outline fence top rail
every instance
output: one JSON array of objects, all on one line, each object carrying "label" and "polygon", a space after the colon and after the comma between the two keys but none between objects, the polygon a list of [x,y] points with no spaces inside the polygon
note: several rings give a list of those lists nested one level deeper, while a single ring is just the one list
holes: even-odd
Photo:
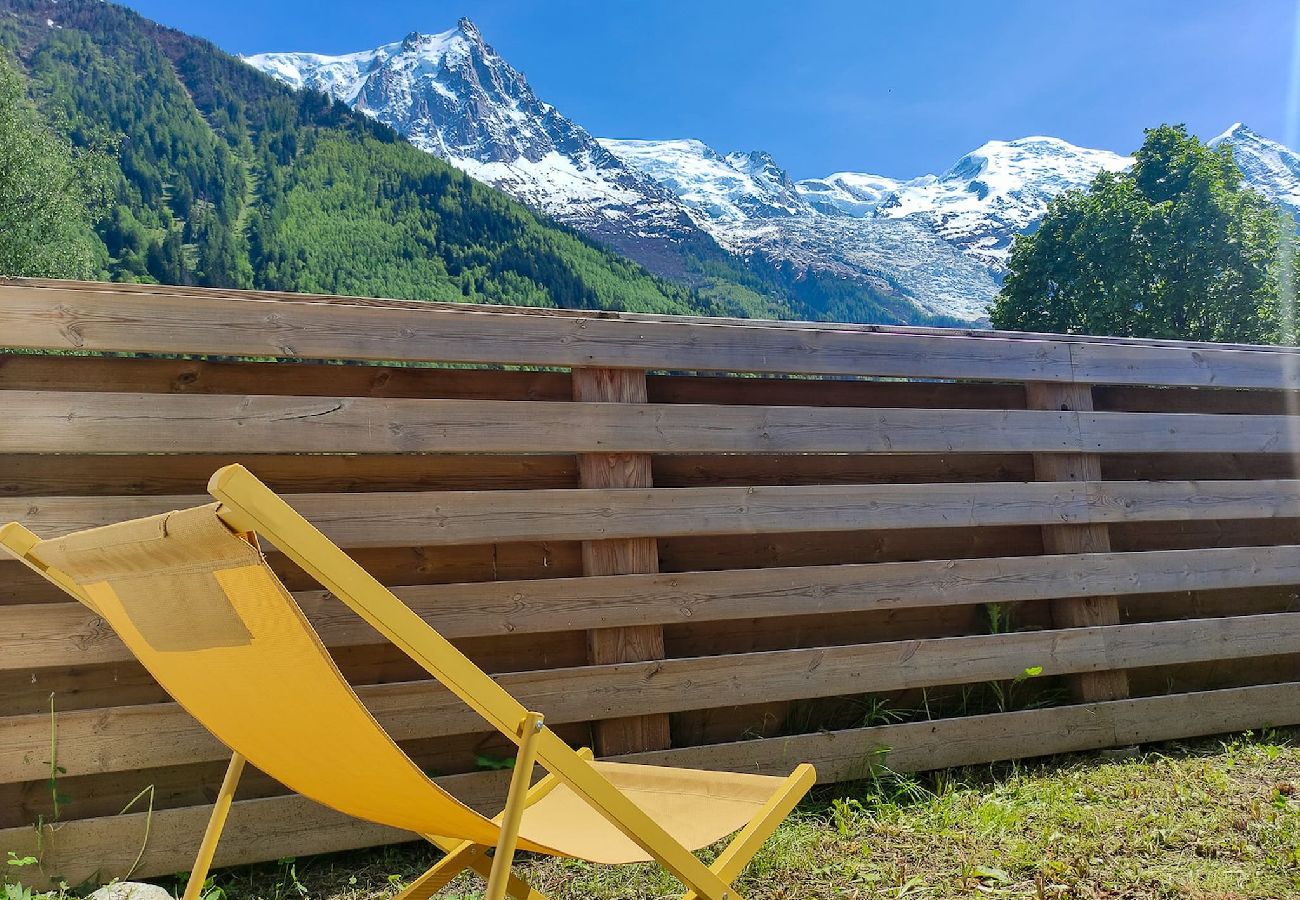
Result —
[{"label": "fence top rail", "polygon": [[996,381],[1032,381],[1274,389],[1300,389],[1300,353],[1293,349],[1032,336],[952,330],[652,316],[340,298],[189,288],[128,288],[107,284],[0,280],[0,333],[8,348],[289,358],[627,368]]},{"label": "fence top rail", "polygon": [[309,294],[279,291],[232,289],[152,284],[116,283],[0,276],[0,287],[18,287],[96,291],[205,299],[222,298],[359,306],[400,310],[431,310],[588,319],[594,318],[633,322],[695,323],[760,328],[849,331],[863,333],[1042,341],[1062,341],[1148,347],[1295,353],[1296,349],[1287,346],[1082,334],[1001,330],[983,327],[893,325],[809,320],[782,320],[717,316],[695,316],[539,307],[521,307],[493,304],[376,298],[334,294]]}]

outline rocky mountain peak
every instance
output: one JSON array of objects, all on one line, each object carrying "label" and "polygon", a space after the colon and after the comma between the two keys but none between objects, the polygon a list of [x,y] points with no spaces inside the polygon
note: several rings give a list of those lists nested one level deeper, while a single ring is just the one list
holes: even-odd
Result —
[{"label": "rocky mountain peak", "polygon": [[[1131,158],[1042,135],[987,142],[963,155],[948,170],[903,181],[870,173],[846,172],[795,182],[770,153],[760,150],[721,154],[700,140],[599,140],[536,96],[525,77],[488,45],[472,21],[462,17],[453,29],[436,35],[413,32],[397,43],[342,56],[295,53],[262,54],[246,60],[293,86],[320,89],[398,130],[415,144],[552,217],[580,229],[663,275],[691,277],[679,251],[683,247],[724,248],[745,261],[759,256],[794,271],[828,273],[928,311],[978,320],[996,291],[1014,235],[1036,226],[1052,198],[1064,190],[1086,187],[1099,171],[1129,167]],[[1210,143],[1230,145],[1252,188],[1300,210],[1300,155],[1238,123]]]},{"label": "rocky mountain peak", "polygon": [[[554,218],[595,235],[623,253],[648,264],[663,261],[662,242],[699,242],[717,248],[669,192],[607,151],[590,134],[537,97],[526,78],[488,45],[471,19],[461,18],[454,29],[438,34],[410,33],[400,42],[335,58],[312,54],[268,53],[246,58],[247,62],[292,85],[321,89],[398,131],[414,144]],[[651,267],[672,275],[663,265]]]},{"label": "rocky mountain peak", "polygon": [[1300,213],[1300,154],[1281,143],[1262,136],[1242,123],[1235,123],[1228,129],[1208,142],[1212,147],[1228,146],[1232,151],[1234,160],[1245,175],[1246,183],[1274,202],[1280,203],[1294,212]]},{"label": "rocky mountain peak", "polygon": [[478,28],[468,17],[460,17],[457,22],[457,29],[470,40],[480,44],[484,43]]}]

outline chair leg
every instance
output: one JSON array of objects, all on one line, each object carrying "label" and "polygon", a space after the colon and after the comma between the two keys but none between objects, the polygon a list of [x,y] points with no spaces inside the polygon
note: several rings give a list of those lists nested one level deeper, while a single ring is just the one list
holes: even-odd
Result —
[{"label": "chair leg", "polygon": [[[428,834],[425,838],[448,854],[397,896],[394,900],[424,900],[443,887],[465,869],[472,869],[486,881],[491,877],[492,860],[487,847],[467,841],[458,841]],[[522,879],[511,873],[506,887],[507,895],[518,900],[547,900],[544,894],[533,889]],[[549,773],[525,793],[525,808],[546,796],[561,783],[554,775]],[[578,755],[585,760],[593,759],[592,751],[585,747],[578,750]],[[493,820],[500,825],[505,815],[504,811]]]},{"label": "chair leg", "polygon": [[245,763],[245,758],[238,753],[233,753],[221,786],[184,893],[183,900],[199,900],[205,882]]},{"label": "chair leg", "polygon": [[520,742],[505,808],[501,815],[499,842],[491,864],[485,900],[504,900],[511,873],[512,863],[524,810],[528,804],[531,777],[536,755],[537,737],[543,727],[543,718],[541,714],[528,711],[520,725]]},{"label": "chair leg", "polygon": [[[724,881],[729,883],[735,879],[765,842],[815,783],[816,777],[814,768],[806,763],[798,766],[752,820],[736,836],[709,868]],[[716,900],[739,900],[740,895],[733,890]],[[682,900],[698,900],[698,894],[689,890],[683,895]]]},{"label": "chair leg", "polygon": [[484,847],[470,842],[434,842],[447,851],[444,857],[400,892],[394,900],[426,900],[457,877],[463,870],[473,866],[475,856],[484,857]]},{"label": "chair leg", "polygon": [[[512,872],[507,872],[508,880],[506,886],[506,894],[515,900],[549,900],[545,895],[529,886],[524,880]],[[487,848],[479,847],[479,852],[470,860],[470,867],[480,875],[484,880],[489,880],[491,873],[492,860],[487,853]]]}]

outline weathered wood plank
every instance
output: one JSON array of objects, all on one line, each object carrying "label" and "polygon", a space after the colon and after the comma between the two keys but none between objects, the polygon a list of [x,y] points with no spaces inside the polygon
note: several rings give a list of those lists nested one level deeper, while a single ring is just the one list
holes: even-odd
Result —
[{"label": "weathered wood plank", "polygon": [[[151,393],[385,397],[551,401],[572,399],[571,377],[565,372],[376,365],[337,365],[309,362],[239,362],[193,359],[55,356],[0,353],[0,390],[93,391]],[[649,402],[742,405],[1008,409],[1023,408],[1023,394],[1017,385],[990,383],[912,382],[844,379],[670,375],[653,375],[646,380]],[[1286,408],[1261,410],[1285,415]]]},{"label": "weathered wood plank", "polygon": [[[646,373],[641,370],[577,368],[572,373],[574,400],[606,410],[640,409],[647,403]],[[641,624],[624,627],[587,629],[588,662],[595,665],[662,659],[665,655],[663,630],[659,624]],[[672,744],[667,715],[615,716],[596,722],[592,730],[596,752],[605,756],[667,748]],[[658,573],[659,567],[657,546],[653,537],[615,540],[585,541],[582,545],[583,572],[589,576]],[[604,452],[578,455],[580,487],[591,489],[626,488],[650,488],[653,484],[650,456],[644,453]],[[596,446],[606,449],[601,441]]]},{"label": "weathered wood plank", "polygon": [[[255,465],[260,479],[280,493],[382,490],[406,491],[427,490],[562,488],[578,486],[575,459],[561,455],[451,454],[332,454],[288,455],[258,454]],[[212,473],[226,464],[249,462],[249,455],[237,452],[228,454],[159,455],[149,454],[78,455],[0,454],[0,496],[83,496],[103,494],[163,495],[203,492]],[[997,464],[978,456],[971,467],[975,472],[988,471]],[[927,467],[915,463],[914,471],[943,471],[937,462]]]},{"label": "weathered wood plank", "polygon": [[[1300,480],[1250,481],[832,485],[574,490],[414,492],[290,495],[290,502],[333,540],[348,547],[429,546],[537,540],[570,541],[686,535],[750,534],[887,529],[1275,518],[1300,516]],[[44,537],[211,502],[203,496],[123,497],[71,498],[67,497],[0,499],[0,521],[18,520]]]},{"label": "weathered wood plank", "polygon": [[883,764],[898,772],[923,771],[1001,760],[1018,759],[1233,732],[1262,727],[1300,724],[1300,682],[1263,685],[891,725],[679,749],[666,754],[633,755],[628,761],[658,762],[667,758],[677,765],[778,775],[788,772],[794,761],[814,763],[821,782],[850,781],[864,776],[866,764]]},{"label": "weathered wood plank", "polygon": [[[404,300],[337,295],[149,284],[90,282],[62,279],[39,279],[0,276],[0,286],[91,291],[105,290],[175,297],[281,300],[295,302],[391,308],[396,310],[435,309],[448,311],[531,315],[566,318],[585,318],[596,317],[631,322],[683,322],[800,330],[827,328],[826,322],[805,320],[771,320],[730,317],[713,317],[473,304],[460,301]],[[1032,341],[1061,339],[1063,335],[1047,332],[1007,331],[984,328],[889,325],[835,322],[832,327],[848,331],[893,334],[966,337]],[[1285,353],[1294,349],[1283,345],[1263,345],[1101,335],[1069,335],[1071,341],[1129,346],[1193,349],[1229,349],[1268,353]]]},{"label": "weathered wood plank", "polygon": [[1071,380],[1069,344],[862,333],[825,328],[801,330],[660,321],[628,322],[596,315],[579,318],[522,311],[494,312],[426,307],[401,308],[275,300],[161,295],[123,292],[0,285],[0,331],[10,347],[327,359],[452,362],[770,372],[972,378],[982,380],[1024,379]]},{"label": "weathered wood plank", "polygon": [[590,402],[589,395],[574,396],[579,402],[529,403],[493,400],[139,394],[100,392],[9,391],[2,394],[7,426],[0,434],[1,453],[429,453],[433,452],[534,453],[1150,453],[1288,453],[1300,449],[1300,419],[1288,416],[1228,416],[1062,410],[1049,391],[1036,410],[928,410]]},{"label": "weathered wood plank", "polygon": [[[393,591],[431,626],[450,639],[534,634],[591,627],[611,628],[891,610],[1104,595],[1126,596],[1300,585],[1300,545],[965,559],[570,578],[559,578],[397,587]],[[0,658],[0,670],[21,671],[74,664],[89,666],[128,661],[132,656],[100,618],[76,603],[12,605],[3,613],[12,644]],[[326,644],[333,648],[375,643],[375,632],[322,590],[299,591],[294,596]]]},{"label": "weathered wood plank", "polygon": [[330,359],[399,360],[878,376],[1295,389],[1300,386],[1300,370],[1287,350],[1225,349],[859,330],[811,324],[797,328],[649,318],[623,320],[595,314],[579,317],[525,310],[487,311],[481,307],[458,309],[432,305],[384,306],[340,303],[154,294],[113,290],[111,286],[71,289],[10,284],[0,285],[0,330],[11,347]]},{"label": "weathered wood plank", "polygon": [[[1098,594],[1080,597],[1054,599],[1051,604],[1053,623],[1060,627],[1069,627],[1119,624],[1120,618],[1118,599],[1113,595]],[[1061,385],[1032,382],[1026,385],[1027,407],[1037,410],[1049,410],[1056,414],[1074,415],[1078,420],[1093,414],[1092,386],[1084,384]],[[1044,550],[1048,553],[1105,553],[1111,550],[1108,526],[1101,523],[1045,525],[1043,529]],[[1098,454],[1081,452],[1060,454],[1037,453],[1033,456],[1036,477],[1039,481],[1084,483],[1101,481],[1101,458]],[[1093,673],[1083,673],[1070,680],[1072,690],[1084,702],[1121,699],[1128,696],[1127,678],[1121,670]],[[1224,421],[1236,421],[1235,416]]]},{"label": "weathered wood plank", "polygon": [[[706,455],[676,454],[654,456],[652,462],[654,482],[658,487],[691,487],[715,485],[770,485],[1033,481],[1032,459],[1028,454],[963,454],[710,454]],[[1219,478],[1213,469],[1202,468],[1197,475]],[[1292,469],[1282,469],[1273,477],[1292,477]],[[0,473],[4,470],[4,457],[0,455]],[[1149,457],[1126,456],[1122,459],[1145,459]],[[0,477],[0,494],[5,489]]]},{"label": "weathered wood plank", "polygon": [[[883,761],[895,771],[914,771],[1197,736],[1300,722],[1300,683],[1291,683],[902,724],[634,754],[625,761],[786,775],[796,762],[813,761],[825,783],[863,776],[865,763]],[[410,834],[349,819],[296,796],[235,802],[216,860],[223,867],[286,855],[305,855],[410,840]],[[12,849],[19,854],[44,852],[45,868],[77,881],[97,870],[105,878],[122,875],[134,864],[148,816],[135,812],[124,816],[62,823],[56,832],[39,835],[30,827],[0,830],[0,850]],[[146,877],[182,871],[190,864],[210,811],[206,806],[157,811],[152,815],[151,838],[135,874]],[[505,789],[504,772],[443,777],[438,782],[478,809],[495,810]]]},{"label": "weathered wood plank", "polygon": [[[610,664],[499,675],[497,681],[521,702],[556,723],[656,715],[691,710],[1012,679],[1034,666],[1045,676],[1300,653],[1300,612],[1261,615],[914,640]],[[59,762],[70,776],[217,760],[228,751],[174,703],[64,713],[58,720]],[[482,719],[442,686],[428,681],[394,685],[361,686],[358,693],[397,741],[483,731]],[[0,783],[31,780],[31,767],[22,763],[48,746],[51,732],[48,714],[0,718]]]},{"label": "weathered wood plank", "polygon": [[187,395],[280,395],[540,401],[569,399],[569,378],[563,372],[369,365],[343,365],[309,362],[240,362],[188,359],[50,356],[0,353],[0,390],[23,390],[89,392],[173,393]]}]

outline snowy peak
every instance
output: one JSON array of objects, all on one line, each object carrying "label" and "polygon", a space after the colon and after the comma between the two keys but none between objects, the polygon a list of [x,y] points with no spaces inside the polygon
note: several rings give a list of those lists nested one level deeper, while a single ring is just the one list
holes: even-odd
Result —
[{"label": "snowy peak", "polygon": [[[746,261],[764,259],[800,279],[808,272],[843,280],[891,302],[966,319],[980,319],[997,290],[1014,236],[1036,227],[1053,196],[1087,186],[1099,172],[1131,166],[1131,158],[1045,136],[990,141],[962,156],[946,171],[902,181],[870,173],[846,172],[795,182],[771,155],[761,150],[721,153],[697,140],[598,140],[536,95],[524,76],[488,45],[472,21],[461,18],[453,29],[436,33],[412,32],[393,43],[349,54],[263,53],[245,61],[296,88],[319,90],[396,129],[415,144],[549,216],[581,230],[658,273],[688,281],[699,277],[689,253],[717,254],[719,246]],[[1250,186],[1300,212],[1300,155],[1238,123],[1209,143],[1230,146]]]},{"label": "snowy peak", "polygon": [[1058,138],[1035,136],[1010,141],[992,140],[966,155],[940,176],[924,176],[902,184],[877,207],[877,214],[895,218],[915,218],[932,226],[940,235],[997,270],[1003,269],[1013,236],[1041,218],[1050,200],[1062,191],[1086,187],[1101,170],[1119,171],[1131,165],[1132,159],[1109,151],[1078,147]]},{"label": "snowy peak", "polygon": [[244,58],[248,63],[293,86],[322,91],[400,132],[412,143],[548,215],[597,236],[620,251],[648,265],[663,257],[662,247],[648,248],[653,242],[709,242],[671,194],[609,153],[590,134],[538,98],[525,78],[488,45],[472,21],[462,18],[454,29],[434,34],[411,32],[401,40],[370,50],[336,56],[306,53],[266,53]]},{"label": "snowy peak", "polygon": [[842,172],[833,174],[821,179],[808,179],[797,182],[796,188],[802,197],[815,208],[826,214],[842,214],[857,218],[870,215],[901,186],[902,182],[888,177],[863,173]]},{"label": "snowy peak", "polygon": [[1273,202],[1281,203],[1295,212],[1300,212],[1300,155],[1284,145],[1260,135],[1241,123],[1236,123],[1226,131],[1208,142],[1211,147],[1227,146],[1231,148],[1235,162],[1241,169],[1248,184]]},{"label": "snowy peak", "polygon": [[768,153],[760,151],[722,155],[699,140],[628,140],[600,139],[600,143],[613,154],[665,187],[706,222],[732,222],[793,216],[806,211],[807,207],[788,176]]},{"label": "snowy peak", "polygon": [[[925,311],[971,320],[981,319],[997,288],[992,272],[925,227],[906,220],[881,219],[843,209],[840,203],[823,200],[809,182],[794,183],[771,155],[762,151],[722,153],[697,140],[600,140],[605,147],[672,191],[690,210],[696,221],[726,249],[748,259],[757,255],[800,272],[813,271],[871,287],[881,295],[905,298]],[[839,192],[845,204],[870,205],[898,183],[875,176],[844,174],[827,180],[827,192]]]},{"label": "snowy peak", "polygon": [[243,57],[245,61],[294,87],[318,90],[348,104],[355,104],[366,89],[391,80],[394,72],[403,71],[430,84],[439,83],[439,71],[471,58],[475,48],[485,57],[492,52],[483,43],[476,28],[463,18],[457,28],[436,34],[409,33],[403,40],[368,50],[334,56],[301,52],[284,52],[266,53]]},{"label": "snowy peak", "polygon": [[402,40],[371,50],[337,56],[301,53],[266,53],[244,58],[247,62],[294,86],[321,90],[403,133],[414,144],[455,162],[462,160],[483,163],[539,162],[552,152],[576,151],[612,164],[586,133],[537,98],[524,77],[485,43],[473,22],[462,18],[455,29],[435,34],[412,32]]}]

